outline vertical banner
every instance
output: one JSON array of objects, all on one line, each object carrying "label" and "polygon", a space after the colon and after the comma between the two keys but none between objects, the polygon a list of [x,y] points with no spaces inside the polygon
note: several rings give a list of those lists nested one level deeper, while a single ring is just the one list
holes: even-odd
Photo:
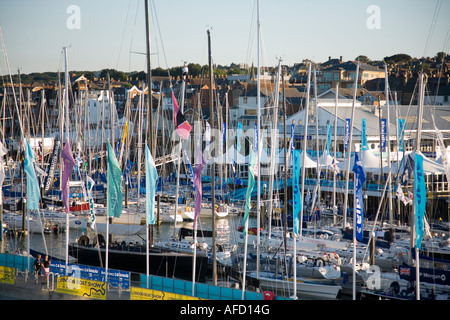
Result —
[{"label": "vertical banner", "polygon": [[415,203],[415,221],[416,247],[420,250],[424,231],[424,216],[426,205],[426,197],[425,180],[423,169],[423,157],[416,153],[415,156],[415,162],[414,164],[415,168],[414,172],[415,184],[414,183],[415,191],[414,199]]},{"label": "vertical banner", "polygon": [[155,224],[156,220],[155,209],[155,200],[156,184],[158,177],[157,170],[153,159],[147,144],[145,149],[146,155],[146,220],[147,224]]},{"label": "vertical banner", "polygon": [[403,152],[404,150],[404,135],[405,119],[400,119],[399,117],[398,122],[398,134],[397,132],[399,144],[398,149]]},{"label": "vertical banner", "polygon": [[240,137],[242,129],[242,123],[238,123],[237,130],[237,151],[239,152],[241,150]]},{"label": "vertical banner", "polygon": [[366,130],[366,119],[364,118],[360,121],[362,121],[361,126],[362,124],[361,135],[361,150],[369,150],[367,139]]},{"label": "vertical banner", "polygon": [[357,240],[362,241],[363,239],[363,230],[364,210],[362,190],[362,186],[366,179],[361,160],[359,158],[357,153],[355,151],[355,162],[353,167],[353,171],[355,175],[355,183],[354,206],[354,212],[356,221],[356,225],[355,234]]},{"label": "vertical banner", "polygon": [[299,216],[301,209],[302,204],[300,188],[300,174],[301,160],[300,158],[301,154],[299,150],[293,150],[293,183],[292,187],[293,193],[293,224],[294,232],[297,236],[299,233],[300,218]]},{"label": "vertical banner", "polygon": [[381,119],[381,141],[382,145],[381,148],[381,152],[386,152],[387,138],[387,128],[386,119]]},{"label": "vertical banner", "polygon": [[89,204],[91,219],[91,228],[95,228],[95,224],[96,220],[94,209],[94,202],[92,196],[92,189],[95,183],[95,182],[91,177],[87,175],[86,177],[87,179],[87,189]]},{"label": "vertical banner", "polygon": [[327,139],[326,150],[326,154],[327,156],[330,152],[331,139],[332,141],[331,136],[331,124],[329,123],[327,123]]},{"label": "vertical banner", "polygon": [[350,132],[350,119],[348,118],[346,118],[345,127],[344,145],[344,150],[347,151],[348,144],[349,140]]},{"label": "vertical banner", "polygon": [[120,166],[115,156],[114,151],[108,141],[107,162],[107,172],[108,176],[107,183],[107,212],[108,216],[113,217],[120,217],[122,212],[123,204],[123,195],[121,187],[121,173]]},{"label": "vertical banner", "polygon": [[254,150],[254,148],[250,148],[250,162],[248,170],[248,184],[246,194],[245,210],[244,215],[243,221],[244,225],[244,230],[243,232],[244,236],[247,232],[248,226],[248,219],[250,211],[251,196],[255,183],[255,178],[256,158],[256,154]]},{"label": "vertical banner", "polygon": [[34,165],[34,154],[32,148],[31,148],[27,139],[23,139],[25,140],[25,147],[24,154],[25,152],[24,163],[24,170],[26,174],[27,180],[27,209],[32,210],[39,210],[40,192],[37,179],[35,172]]}]

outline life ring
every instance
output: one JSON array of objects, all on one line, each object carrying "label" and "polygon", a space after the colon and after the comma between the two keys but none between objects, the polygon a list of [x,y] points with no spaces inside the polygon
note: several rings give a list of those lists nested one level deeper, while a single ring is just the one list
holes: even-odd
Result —
[{"label": "life ring", "polygon": [[85,236],[87,235],[82,235],[78,240],[78,244],[82,246],[88,246],[89,244],[89,237]]}]

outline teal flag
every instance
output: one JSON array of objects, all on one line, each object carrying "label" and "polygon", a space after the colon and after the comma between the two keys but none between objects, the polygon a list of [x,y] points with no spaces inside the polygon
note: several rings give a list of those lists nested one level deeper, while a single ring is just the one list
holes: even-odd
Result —
[{"label": "teal flag", "polygon": [[328,122],[327,125],[327,136],[326,151],[326,155],[330,154],[330,151],[331,139],[332,141],[331,136],[331,126]]},{"label": "teal flag", "polygon": [[366,131],[366,119],[364,118],[360,121],[362,121],[361,126],[362,124],[361,135],[361,150],[369,150],[367,138]]},{"label": "teal flag", "polygon": [[416,247],[420,250],[424,231],[424,217],[426,206],[426,195],[425,180],[423,169],[423,157],[416,153],[415,156],[415,168],[414,172],[415,184],[415,196],[414,194],[415,202],[415,219]]},{"label": "teal flag", "polygon": [[121,185],[121,172],[119,164],[116,158],[115,153],[109,142],[108,141],[107,164],[107,175],[108,173],[107,190],[108,194],[107,201],[107,206],[108,216],[115,217],[120,217],[122,211],[123,203],[123,195]]},{"label": "teal flag", "polygon": [[294,212],[293,217],[293,224],[294,232],[297,236],[299,234],[300,218],[300,213],[302,204],[300,186],[300,173],[301,161],[300,156],[301,154],[299,150],[293,150],[293,183],[292,187],[293,193],[293,208]]},{"label": "teal flag", "polygon": [[156,182],[158,178],[158,173],[154,161],[147,145],[146,146],[146,220],[147,224],[155,224],[156,218],[154,207],[155,201]]},{"label": "teal flag", "polygon": [[257,156],[253,149],[254,148],[250,148],[250,162],[248,172],[248,185],[246,195],[246,199],[244,216],[243,220],[244,224],[244,229],[243,234],[246,234],[248,229],[248,219],[250,210],[251,196],[255,183],[255,177],[257,174],[256,156]]},{"label": "teal flag", "polygon": [[23,139],[25,140],[25,150],[24,169],[27,179],[27,209],[32,210],[39,210],[40,193],[38,183],[36,176],[33,161],[34,163],[34,154],[31,148],[27,139]]}]

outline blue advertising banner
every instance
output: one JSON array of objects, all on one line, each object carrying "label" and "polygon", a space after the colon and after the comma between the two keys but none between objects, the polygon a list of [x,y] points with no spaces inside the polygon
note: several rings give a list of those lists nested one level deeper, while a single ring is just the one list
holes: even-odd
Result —
[{"label": "blue advertising banner", "polygon": [[356,180],[355,188],[354,201],[355,205],[356,225],[355,234],[357,240],[362,241],[363,239],[363,230],[364,210],[362,190],[362,186],[366,179],[361,160],[359,158],[357,153],[355,151],[355,163],[353,169],[354,174],[355,172],[355,182]]},{"label": "blue advertising banner", "polygon": [[[68,272],[66,275],[66,267],[65,262],[52,261],[50,268],[50,272],[61,275],[68,276],[90,280],[105,282],[106,273],[104,268],[82,265],[68,265]],[[121,271],[112,269],[108,269],[108,283],[116,288],[120,285],[122,289],[129,289],[130,285],[130,272]]]},{"label": "blue advertising banner", "polygon": [[415,213],[416,243],[416,247],[420,249],[424,231],[424,216],[426,205],[426,191],[424,178],[423,165],[423,157],[416,153],[415,156],[414,170],[415,188],[414,201],[415,199]]},{"label": "blue advertising banner", "polygon": [[361,149],[364,150],[369,150],[366,133],[366,120],[364,117],[362,120],[361,126],[362,124],[361,135]]},{"label": "blue advertising banner", "polygon": [[386,152],[387,138],[387,132],[386,119],[381,119],[381,131],[382,147],[381,145],[382,152]]},{"label": "blue advertising banner", "polygon": [[400,119],[399,117],[398,122],[398,140],[399,145],[398,147],[399,151],[404,151],[404,142],[403,137],[404,139],[404,133],[405,119]]},{"label": "blue advertising banner", "polygon": [[344,144],[344,148],[346,152],[347,150],[349,140],[350,132],[350,120],[351,119],[347,118],[345,124],[345,129]]}]

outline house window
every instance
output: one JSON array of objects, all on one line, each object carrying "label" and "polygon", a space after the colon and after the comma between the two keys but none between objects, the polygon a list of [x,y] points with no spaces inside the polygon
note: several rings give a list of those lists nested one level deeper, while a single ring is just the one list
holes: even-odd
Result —
[{"label": "house window", "polygon": [[244,104],[247,104],[248,102],[248,98],[246,97],[244,97]]},{"label": "house window", "polygon": [[333,80],[335,81],[339,81],[340,79],[340,73],[334,73],[333,76]]},{"label": "house window", "polygon": [[327,81],[331,81],[332,79],[332,73],[328,72],[324,73],[324,80]]}]

